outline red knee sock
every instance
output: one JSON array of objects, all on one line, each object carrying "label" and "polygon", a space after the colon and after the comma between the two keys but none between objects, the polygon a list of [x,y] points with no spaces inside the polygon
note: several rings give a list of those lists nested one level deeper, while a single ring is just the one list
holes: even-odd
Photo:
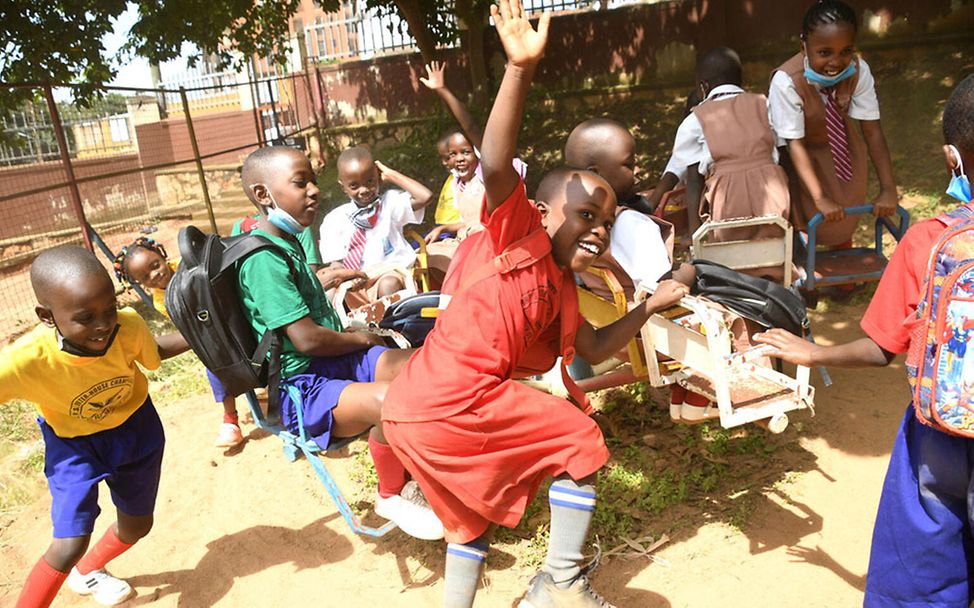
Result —
[{"label": "red knee sock", "polygon": [[369,450],[375,466],[378,478],[378,492],[381,497],[386,498],[396,495],[401,491],[406,482],[406,470],[389,445],[380,443],[370,435],[368,440]]},{"label": "red knee sock", "polygon": [[16,608],[47,608],[53,601],[68,574],[55,569],[42,557],[32,569],[26,581],[16,604]]},{"label": "red knee sock", "polygon": [[239,426],[239,417],[237,412],[231,413],[233,414],[224,412],[223,421],[226,423],[230,423]]},{"label": "red knee sock", "polygon": [[694,392],[688,391],[685,398],[684,402],[688,405],[702,407],[708,405],[710,402],[708,398],[704,396]]},{"label": "red knee sock", "polygon": [[104,568],[107,563],[130,548],[133,545],[125,543],[118,538],[114,524],[107,529],[105,533],[95,546],[91,548],[88,552],[78,563],[76,567],[81,574],[87,574],[93,571]]}]

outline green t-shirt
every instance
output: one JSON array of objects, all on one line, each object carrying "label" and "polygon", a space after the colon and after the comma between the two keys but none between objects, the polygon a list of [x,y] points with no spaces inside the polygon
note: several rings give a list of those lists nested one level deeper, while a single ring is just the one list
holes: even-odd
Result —
[{"label": "green t-shirt", "polygon": [[[321,265],[320,252],[314,234],[313,225],[300,232],[296,239],[300,243],[305,253],[307,264],[312,265]],[[242,226],[243,220],[239,220],[233,225],[230,236],[235,236],[243,233]],[[259,216],[252,216],[255,221]]]},{"label": "green t-shirt", "polygon": [[[240,265],[238,276],[240,292],[245,313],[258,339],[269,329],[278,329],[309,315],[317,325],[341,332],[340,320],[328,299],[318,279],[308,266],[303,249],[295,239],[277,237],[255,228],[253,233],[262,235],[282,249],[291,259],[297,273],[296,280],[291,275],[287,263],[279,251],[268,249],[260,250],[246,257]],[[281,357],[281,378],[305,372],[312,358],[298,351],[288,338],[284,336]]]}]

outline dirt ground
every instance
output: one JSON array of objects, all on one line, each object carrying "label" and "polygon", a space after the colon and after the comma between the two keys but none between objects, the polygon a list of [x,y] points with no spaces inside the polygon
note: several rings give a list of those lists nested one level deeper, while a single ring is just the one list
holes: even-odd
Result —
[{"label": "dirt ground", "polygon": [[[206,396],[160,408],[169,442],[154,531],[135,548],[113,562],[112,570],[135,586],[139,595],[126,604],[183,607],[369,606],[400,607],[437,606],[442,589],[443,544],[413,541],[397,531],[381,540],[370,540],[352,535],[305,462],[287,463],[277,439],[249,426],[247,443],[237,453],[225,454],[211,448],[219,413]],[[797,443],[786,475],[758,495],[743,530],[702,519],[681,527],[655,555],[656,559],[615,557],[604,560],[593,581],[608,599],[620,607],[787,606],[807,608],[853,606],[861,602],[871,529],[890,446],[908,398],[901,359],[886,369],[862,371],[832,370],[834,387],[818,389],[815,418],[797,412],[785,436]],[[50,542],[49,499],[45,494],[29,505],[0,537],[0,604],[12,606],[25,573]],[[477,607],[514,607],[532,572],[515,567],[516,560],[502,549],[491,551],[486,587],[479,592]],[[820,342],[842,341],[857,336],[862,306],[837,307],[815,326]],[[329,458],[328,465],[347,488],[352,458]],[[65,590],[54,606],[95,605]],[[96,530],[96,536],[108,525],[111,506],[103,491],[103,515]],[[748,471],[759,487],[765,470]],[[667,421],[656,432],[674,431]]]}]

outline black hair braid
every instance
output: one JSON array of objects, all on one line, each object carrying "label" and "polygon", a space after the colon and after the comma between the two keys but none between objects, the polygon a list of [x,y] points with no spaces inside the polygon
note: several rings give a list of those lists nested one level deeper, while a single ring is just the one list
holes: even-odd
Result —
[{"label": "black hair braid", "polygon": [[819,26],[824,25],[844,22],[852,26],[854,32],[858,32],[858,21],[856,13],[852,7],[841,0],[819,0],[806,11],[803,19],[801,36],[802,40],[807,40],[809,33]]},{"label": "black hair braid", "polygon": [[113,260],[113,270],[119,282],[134,283],[128,273],[128,259],[131,253],[139,249],[144,249],[156,253],[165,260],[169,258],[163,245],[148,237],[139,237],[127,246],[123,247]]}]

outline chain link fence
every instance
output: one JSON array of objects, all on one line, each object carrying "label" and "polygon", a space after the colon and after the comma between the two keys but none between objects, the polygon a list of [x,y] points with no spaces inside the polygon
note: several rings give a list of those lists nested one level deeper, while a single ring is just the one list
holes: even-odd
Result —
[{"label": "chain link fence", "polygon": [[192,86],[177,89],[106,87],[101,97],[86,108],[74,107],[70,87],[0,84],[0,95],[17,88],[29,90],[31,101],[0,117],[0,278],[0,343],[8,341],[36,324],[28,272],[31,261],[44,249],[69,242],[91,247],[108,268],[110,255],[143,233],[149,233],[175,254],[177,229],[189,222],[225,234],[233,222],[252,211],[238,183],[241,160],[258,146],[287,143],[317,152],[322,89],[314,71],[257,80],[230,74],[207,75]]}]

